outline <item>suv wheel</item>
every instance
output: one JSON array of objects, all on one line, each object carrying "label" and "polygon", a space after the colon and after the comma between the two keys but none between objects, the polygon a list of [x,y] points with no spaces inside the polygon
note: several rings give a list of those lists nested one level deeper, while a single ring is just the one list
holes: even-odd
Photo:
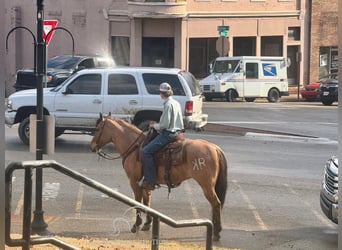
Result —
[{"label": "suv wheel", "polygon": [[25,119],[20,122],[18,129],[18,133],[19,137],[24,144],[29,145],[30,129],[30,122],[29,117],[26,117]]},{"label": "suv wheel", "polygon": [[322,99],[322,103],[325,105],[332,105],[333,101],[334,100],[328,99]]}]

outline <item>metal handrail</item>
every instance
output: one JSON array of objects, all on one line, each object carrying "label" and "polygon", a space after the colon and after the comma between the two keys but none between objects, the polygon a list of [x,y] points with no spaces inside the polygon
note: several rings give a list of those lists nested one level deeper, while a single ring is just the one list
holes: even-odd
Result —
[{"label": "metal handrail", "polygon": [[[140,211],[147,213],[153,218],[152,227],[152,231],[151,250],[158,250],[159,244],[159,225],[161,221],[168,225],[175,228],[193,227],[204,226],[207,228],[206,241],[206,250],[212,250],[212,239],[213,225],[211,221],[206,219],[180,220],[176,221],[171,218],[124,195],[106,186],[71,169],[53,160],[38,160],[35,161],[12,162],[6,167],[5,178],[5,228],[6,244],[10,246],[21,246],[25,249],[29,249],[29,245],[40,244],[45,244],[49,243],[63,248],[64,249],[78,249],[67,244],[53,237],[40,237],[30,238],[31,205],[32,193],[32,169],[51,168],[68,176],[117,200]],[[25,170],[24,201],[23,230],[23,237],[20,239],[12,239],[10,235],[11,217],[11,204],[12,182],[12,174],[16,169],[21,169]]]}]

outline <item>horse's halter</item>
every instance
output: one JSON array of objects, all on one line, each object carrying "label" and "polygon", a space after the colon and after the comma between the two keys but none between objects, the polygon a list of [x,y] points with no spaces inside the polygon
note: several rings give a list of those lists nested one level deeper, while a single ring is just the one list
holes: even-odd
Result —
[{"label": "horse's halter", "polygon": [[[139,147],[138,140],[142,137],[143,133],[142,131],[137,138],[135,140],[122,155],[121,157],[121,155],[114,157],[111,156],[102,150],[102,148],[96,149],[96,153],[101,157],[108,160],[115,160],[121,158],[122,158],[123,163],[124,165],[125,160],[128,156],[131,153],[137,148]],[[106,123],[108,119],[106,117],[105,120],[101,122],[103,122],[99,136],[97,138],[96,145],[98,145],[98,142],[102,135],[103,129],[105,125],[105,121]]]}]

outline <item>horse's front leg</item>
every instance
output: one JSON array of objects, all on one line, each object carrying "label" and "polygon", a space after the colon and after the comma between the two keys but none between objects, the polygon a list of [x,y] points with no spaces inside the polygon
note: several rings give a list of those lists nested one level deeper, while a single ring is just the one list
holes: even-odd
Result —
[{"label": "horse's front leg", "polygon": [[[131,185],[132,189],[134,193],[135,200],[140,203],[142,202],[143,197],[143,193],[142,189],[138,186],[136,182],[132,182]],[[142,211],[136,210],[136,220],[134,224],[131,229],[131,232],[134,233],[138,232],[141,225],[143,221],[142,219],[141,212]]]},{"label": "horse's front leg", "polygon": [[[134,183],[135,185],[132,186],[133,192],[134,192],[135,200],[139,202],[143,202],[144,205],[150,207],[151,199],[151,191],[147,191],[142,189]],[[131,229],[131,232],[134,233],[138,232],[141,225],[143,221],[142,218],[141,212],[145,212],[137,210],[136,213],[136,220],[134,224]],[[150,229],[152,222],[152,218],[151,216],[147,214],[146,216],[146,220],[142,228],[140,229],[143,231],[147,231]]]},{"label": "horse's front leg", "polygon": [[[143,204],[146,206],[150,207],[151,201],[151,191],[144,190],[143,193]],[[140,229],[143,231],[147,231],[151,228],[152,220],[152,216],[148,214],[146,216],[146,220],[142,228]]]},{"label": "horse's front leg", "polygon": [[136,220],[134,224],[131,229],[131,232],[134,233],[138,232],[139,230],[139,228],[142,223],[141,211],[138,211],[137,209],[136,214]]}]

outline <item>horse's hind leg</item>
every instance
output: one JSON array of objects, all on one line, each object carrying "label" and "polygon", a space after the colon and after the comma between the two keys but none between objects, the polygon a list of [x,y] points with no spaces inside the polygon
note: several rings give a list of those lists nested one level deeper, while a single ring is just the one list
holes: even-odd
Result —
[{"label": "horse's hind leg", "polygon": [[220,238],[220,233],[222,229],[221,218],[221,203],[218,198],[214,190],[214,188],[209,188],[211,189],[206,190],[202,187],[204,191],[205,196],[210,203],[212,207],[212,222],[214,227],[213,238],[214,241],[218,241]]}]

